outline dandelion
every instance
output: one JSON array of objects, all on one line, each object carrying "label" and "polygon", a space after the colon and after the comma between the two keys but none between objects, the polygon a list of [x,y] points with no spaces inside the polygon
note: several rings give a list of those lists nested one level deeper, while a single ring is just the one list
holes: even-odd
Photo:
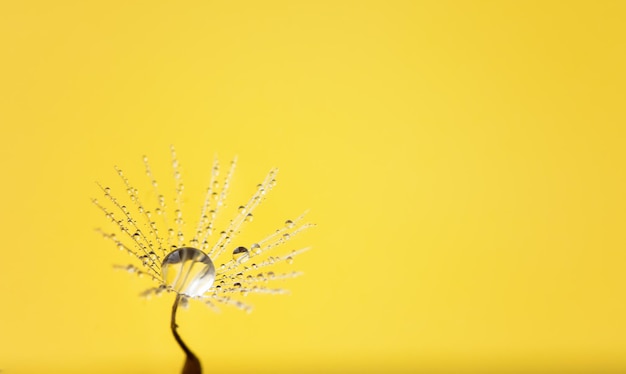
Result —
[{"label": "dandelion", "polygon": [[152,186],[152,192],[144,202],[144,197],[119,168],[115,168],[128,197],[115,197],[110,187],[98,184],[104,196],[103,200],[92,200],[114,227],[115,233],[98,229],[102,236],[114,243],[117,248],[135,258],[138,263],[115,267],[133,274],[150,278],[156,284],[140,294],[145,297],[171,292],[176,296],[172,308],[171,331],[187,357],[182,373],[201,373],[200,362],[183,341],[177,332],[176,313],[178,306],[186,307],[191,299],[201,302],[218,311],[220,305],[232,306],[250,313],[253,307],[241,300],[250,294],[285,294],[286,289],[272,287],[273,281],[297,277],[302,274],[295,271],[281,273],[271,270],[281,263],[291,264],[294,258],[309,249],[308,247],[286,249],[292,239],[314,225],[304,222],[305,213],[292,220],[286,220],[283,225],[263,238],[248,245],[235,244],[238,236],[246,225],[252,222],[255,210],[263,201],[276,184],[277,169],[272,169],[247,201],[238,207],[235,217],[220,225],[218,218],[226,205],[229,189],[236,166],[236,159],[232,160],[223,177],[220,163],[217,159],[213,162],[209,183],[197,220],[188,222],[183,213],[183,195],[185,187],[182,179],[180,165],[175,149],[171,147],[172,170],[174,182],[173,199],[169,200],[162,192],[147,157],[143,157],[145,173]]}]

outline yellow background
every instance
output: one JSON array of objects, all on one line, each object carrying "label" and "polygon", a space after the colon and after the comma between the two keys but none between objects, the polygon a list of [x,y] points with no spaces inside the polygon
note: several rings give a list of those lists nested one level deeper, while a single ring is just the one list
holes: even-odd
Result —
[{"label": "yellow background", "polygon": [[112,265],[129,261],[92,230],[107,223],[88,198],[100,196],[95,182],[116,183],[115,164],[141,178],[141,155],[151,155],[155,169],[167,170],[169,144],[176,144],[189,191],[202,191],[215,153],[224,161],[239,155],[234,194],[245,196],[273,165],[280,167],[279,182],[254,222],[270,227],[307,209],[318,227],[302,236],[300,243],[315,246],[293,264],[306,275],[285,283],[292,295],[256,297],[251,315],[230,308],[217,315],[198,303],[179,315],[180,331],[210,372],[577,372],[626,371],[626,175],[625,162],[626,8],[623,2],[437,1],[325,1],[177,2],[5,1],[0,6],[0,195],[2,247],[0,262],[0,370],[4,373],[59,372],[178,372],[183,358],[168,329],[172,296],[146,301],[136,295],[151,283],[112,269]]}]

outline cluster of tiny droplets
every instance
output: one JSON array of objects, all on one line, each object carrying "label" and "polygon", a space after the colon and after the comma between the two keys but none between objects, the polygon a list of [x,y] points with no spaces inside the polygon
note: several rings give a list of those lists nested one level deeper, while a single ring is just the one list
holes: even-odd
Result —
[{"label": "cluster of tiny droplets", "polygon": [[[220,164],[217,159],[213,162],[210,181],[196,226],[188,225],[183,217],[182,205],[184,186],[175,149],[171,146],[172,166],[175,185],[174,199],[169,201],[160,191],[147,157],[143,157],[145,172],[152,186],[156,201],[146,203],[141,200],[139,191],[132,185],[121,169],[115,168],[125,187],[131,201],[131,206],[124,205],[112,195],[111,188],[98,184],[104,195],[104,201],[91,200],[117,228],[117,233],[98,230],[104,237],[114,243],[118,249],[139,260],[140,266],[131,264],[115,267],[134,274],[151,278],[158,285],[140,293],[145,297],[170,292],[181,294],[181,306],[187,306],[189,298],[199,300],[216,311],[218,304],[231,305],[249,312],[252,307],[239,299],[253,293],[274,294],[287,293],[284,289],[271,287],[272,281],[298,277],[300,272],[275,273],[271,270],[274,265],[282,263],[291,264],[294,258],[309,249],[309,247],[280,251],[293,238],[314,225],[303,222],[304,214],[292,220],[286,220],[282,226],[263,238],[246,247],[231,245],[245,224],[252,221],[254,211],[276,184],[277,169],[271,169],[246,203],[239,206],[237,215],[220,232],[215,229],[216,219],[226,203],[229,188],[236,165],[236,159],[232,161],[224,177],[220,178]],[[196,227],[192,232],[185,232],[185,227]]]}]

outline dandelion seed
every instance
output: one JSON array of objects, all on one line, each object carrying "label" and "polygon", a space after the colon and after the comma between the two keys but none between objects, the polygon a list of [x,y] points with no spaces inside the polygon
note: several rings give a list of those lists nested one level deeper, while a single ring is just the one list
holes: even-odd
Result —
[{"label": "dandelion seed", "polygon": [[[170,147],[174,194],[170,200],[162,191],[147,157],[143,156],[146,177],[152,188],[153,201],[145,198],[119,167],[115,169],[125,188],[116,192],[109,186],[104,187],[98,184],[105,197],[104,201],[91,199],[118,232],[117,234],[97,230],[103,237],[113,242],[117,248],[126,252],[137,260],[137,265],[116,266],[116,268],[140,276],[146,276],[156,283],[154,287],[142,292],[141,296],[148,297],[166,292],[175,294],[175,300],[172,310],[171,328],[175,338],[188,357],[182,373],[201,373],[200,362],[184,343],[177,332],[175,318],[178,304],[186,308],[190,300],[198,300],[215,311],[221,303],[250,313],[252,307],[238,299],[252,293],[283,294],[287,290],[265,286],[277,280],[293,278],[301,274],[297,272],[280,274],[268,269],[279,263],[291,264],[295,256],[305,252],[308,248],[290,249],[281,254],[280,249],[287,246],[293,237],[313,226],[303,222],[304,214],[293,220],[286,220],[273,232],[262,238],[245,246],[233,245],[244,226],[252,222],[255,209],[263,202],[276,184],[277,169],[271,169],[263,181],[259,183],[247,202],[239,205],[235,217],[229,220],[227,226],[219,229],[217,219],[226,203],[237,160],[232,160],[225,174],[221,172],[221,166],[217,158],[210,169],[210,182],[200,206],[200,215],[195,224],[189,218],[185,209],[183,171],[175,149]],[[128,204],[121,204],[124,189],[130,200]],[[153,217],[152,211],[160,218]],[[120,198],[113,197],[117,192]],[[253,259],[252,265],[246,264]]]}]

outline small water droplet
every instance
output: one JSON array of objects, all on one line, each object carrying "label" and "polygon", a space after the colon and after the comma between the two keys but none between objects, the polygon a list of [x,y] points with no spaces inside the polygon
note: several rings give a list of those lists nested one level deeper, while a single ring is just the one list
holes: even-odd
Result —
[{"label": "small water droplet", "polygon": [[238,282],[236,283],[235,284],[234,282],[233,287],[237,288],[241,288],[242,286],[242,284]]},{"label": "small water droplet", "polygon": [[139,258],[142,262],[144,266],[146,266],[150,263],[149,258],[147,255],[144,255]]},{"label": "small water droplet", "polygon": [[232,253],[233,257],[233,260],[238,261],[236,262],[242,263],[248,260],[249,258],[249,252],[247,248],[241,246],[236,248],[235,248]]},{"label": "small water droplet", "polygon": [[246,216],[245,221],[248,222],[252,222],[254,217],[253,217],[252,213],[248,213]]},{"label": "small water droplet", "polygon": [[292,264],[293,262],[293,258],[290,256],[286,258],[286,262],[289,264]]},{"label": "small water droplet", "polygon": [[255,243],[250,246],[250,250],[256,255],[257,255],[261,253],[261,248],[259,244],[257,243]]},{"label": "small water droplet", "polygon": [[294,222],[290,220],[286,220],[285,223],[285,227],[289,229],[292,229],[295,225],[295,223]]},{"label": "small water droplet", "polygon": [[179,302],[181,307],[185,309],[188,309],[189,305],[189,299],[186,297],[181,297]]},{"label": "small water droplet", "polygon": [[283,236],[283,237],[285,240],[289,240],[290,239],[290,235],[289,233],[285,233]]},{"label": "small water droplet", "polygon": [[240,213],[244,213],[246,209],[245,206],[242,205],[238,207],[239,214]]},{"label": "small water droplet", "polygon": [[104,189],[104,193],[107,195],[109,195],[111,190],[110,187],[105,187]]}]

